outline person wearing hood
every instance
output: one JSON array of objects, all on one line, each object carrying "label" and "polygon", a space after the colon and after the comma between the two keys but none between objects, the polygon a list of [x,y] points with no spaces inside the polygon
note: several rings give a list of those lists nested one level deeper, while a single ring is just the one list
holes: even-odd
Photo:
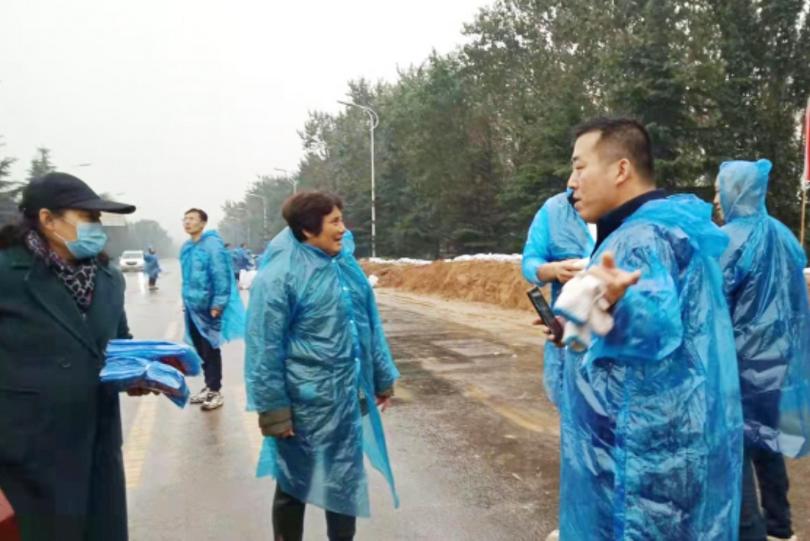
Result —
[{"label": "person wearing hood", "polygon": [[134,206],[103,200],[78,177],[56,171],[31,181],[22,191],[20,222],[0,229],[0,439],[0,487],[14,510],[21,541],[126,541],[128,535],[119,392],[99,381],[109,339],[131,338],[124,307],[125,280],[103,251],[108,238],[100,222],[100,212],[127,214],[136,211]]},{"label": "person wearing hood", "polygon": [[190,238],[181,248],[182,294],[185,316],[187,340],[191,342],[202,359],[205,379],[205,387],[189,399],[191,404],[200,404],[205,412],[221,407],[225,403],[222,391],[222,359],[220,347],[223,342],[243,338],[245,313],[234,275],[231,258],[220,235],[214,230],[204,231],[209,217],[203,210],[192,208],[184,214],[183,227]]},{"label": "person wearing hood", "polygon": [[270,242],[250,293],[244,369],[248,409],[259,413],[259,424],[264,440],[256,475],[270,475],[277,480],[272,515],[274,539],[300,541],[303,537],[303,522],[306,503],[325,508],[329,541],[349,541],[355,536],[356,518],[370,516],[364,453],[387,480],[396,506],[398,502],[380,414],[390,404],[398,374],[385,337],[372,288],[358,262],[344,244],[345,228],[342,219],[342,201],[336,196],[321,192],[299,192],[285,202],[282,215],[289,225]]},{"label": "person wearing hood", "polygon": [[731,161],[721,164],[717,178],[715,203],[725,224],[723,229],[731,239],[721,261],[734,331],[745,425],[745,435],[740,540],[789,539],[793,536],[788,498],[788,478],[783,455],[795,458],[810,454],[810,313],[803,275],[806,257],[796,238],[783,224],[767,214],[766,197],[771,161],[763,159],[756,161]]},{"label": "person wearing hood", "polygon": [[148,285],[151,290],[157,289],[156,282],[160,273],[162,270],[160,266],[158,257],[154,248],[150,247],[144,255],[145,266],[144,271],[148,278]]},{"label": "person wearing hood", "polygon": [[742,449],[742,419],[731,324],[717,260],[729,241],[711,221],[711,206],[692,196],[668,196],[655,186],[650,136],[644,126],[631,119],[601,117],[577,127],[569,185],[573,190],[574,207],[586,222],[597,223],[597,241],[587,272],[603,284],[602,306],[608,307],[615,324],[605,336],[595,336],[578,362],[566,364],[561,397],[561,423],[560,540],[654,539],[658,541],[736,540],[739,514]]},{"label": "person wearing hood", "polygon": [[[573,207],[573,191],[569,189],[564,192],[547,199],[536,214],[529,229],[523,253],[521,267],[524,278],[530,283],[540,287],[551,284],[551,305],[558,297],[563,285],[584,268],[586,260],[593,250],[594,240],[587,225]],[[547,340],[544,347],[543,360],[543,382],[546,393],[553,404],[559,409],[559,404],[565,358],[573,354],[571,351],[558,348],[551,340]]]}]

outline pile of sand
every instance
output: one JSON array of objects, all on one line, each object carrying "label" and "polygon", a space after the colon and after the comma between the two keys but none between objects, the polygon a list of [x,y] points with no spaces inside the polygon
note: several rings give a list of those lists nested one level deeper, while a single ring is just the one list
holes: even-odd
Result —
[{"label": "pile of sand", "polygon": [[[477,260],[471,261],[458,261],[446,260],[418,265],[362,260],[361,263],[367,275],[375,275],[378,280],[375,285],[379,287],[397,288],[416,293],[434,295],[446,299],[490,303],[504,308],[533,310],[525,293],[531,286],[523,279],[518,262]],[[804,271],[808,287],[808,295],[810,295],[810,267]],[[544,291],[548,299],[548,291]]]},{"label": "pile of sand", "polygon": [[438,261],[425,265],[399,265],[364,261],[360,262],[368,276],[374,275],[378,277],[377,287],[397,288],[417,293],[435,295],[447,299],[491,303],[505,308],[533,310],[525,292],[531,287],[523,278],[518,263],[494,261]]}]

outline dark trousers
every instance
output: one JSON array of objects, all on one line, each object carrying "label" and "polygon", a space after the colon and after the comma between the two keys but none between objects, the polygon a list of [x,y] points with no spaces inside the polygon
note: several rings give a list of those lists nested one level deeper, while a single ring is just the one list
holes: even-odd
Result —
[{"label": "dark trousers", "polygon": [[[272,518],[275,541],[302,541],[303,535],[304,518],[306,505],[305,503],[283,492],[277,484],[274,498]],[[326,510],[327,534],[329,541],[353,541],[356,529],[356,517],[332,512]]]},{"label": "dark trousers", "polygon": [[[790,511],[787,495],[789,484],[784,458],[781,454],[765,449],[745,446],[743,460],[742,502],[739,541],[765,541],[768,535],[781,538],[790,538],[792,534]],[[757,483],[759,488],[759,499],[757,495]]]},{"label": "dark trousers", "polygon": [[150,287],[154,287],[156,285],[157,277],[158,276],[153,276],[155,277],[149,277],[148,284]]},{"label": "dark trousers", "polygon": [[212,391],[220,391],[222,378],[222,363],[221,352],[219,348],[213,348],[208,341],[198,331],[195,324],[189,319],[188,324],[193,345],[203,361],[203,368],[206,387]]}]

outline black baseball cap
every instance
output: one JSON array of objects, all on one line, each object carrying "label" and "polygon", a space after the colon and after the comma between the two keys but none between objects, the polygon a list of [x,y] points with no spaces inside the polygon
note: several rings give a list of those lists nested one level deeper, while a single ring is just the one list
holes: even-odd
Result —
[{"label": "black baseball cap", "polygon": [[100,197],[84,182],[78,178],[67,173],[51,172],[31,181],[24,189],[20,206],[20,210],[38,212],[41,208],[54,209],[71,209],[106,212],[120,214],[130,214],[136,210],[136,206],[105,200]]}]

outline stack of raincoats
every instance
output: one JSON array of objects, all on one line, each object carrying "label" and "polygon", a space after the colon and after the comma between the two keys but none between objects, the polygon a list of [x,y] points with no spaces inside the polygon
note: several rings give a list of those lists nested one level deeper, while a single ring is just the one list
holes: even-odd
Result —
[{"label": "stack of raincoats", "polygon": [[186,375],[192,376],[199,375],[201,368],[201,359],[193,348],[187,345],[164,341],[132,340],[115,340],[109,342],[106,353],[106,363],[100,374],[101,382],[115,386],[120,392],[136,388],[157,391],[166,395],[169,399],[180,407],[184,407],[190,395],[185,379]]}]

